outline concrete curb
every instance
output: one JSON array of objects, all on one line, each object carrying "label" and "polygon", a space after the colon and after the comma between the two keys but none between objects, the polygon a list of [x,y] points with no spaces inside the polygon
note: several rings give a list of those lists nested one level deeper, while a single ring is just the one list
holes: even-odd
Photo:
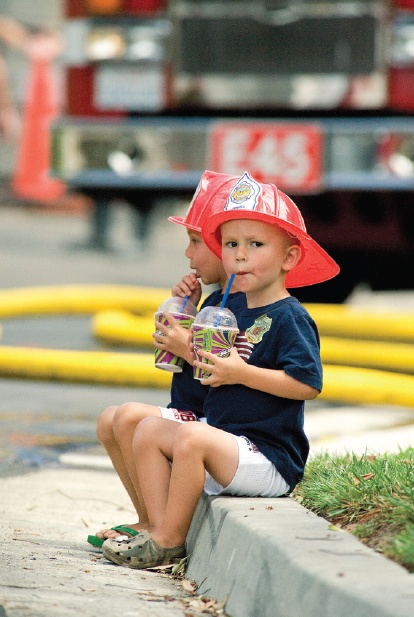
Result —
[{"label": "concrete curb", "polygon": [[414,575],[364,545],[346,532],[331,530],[328,522],[305,509],[292,499],[261,499],[202,496],[188,538],[190,558],[186,576],[200,585],[199,592],[222,600],[227,597],[226,612],[236,617],[325,617],[414,617]]}]

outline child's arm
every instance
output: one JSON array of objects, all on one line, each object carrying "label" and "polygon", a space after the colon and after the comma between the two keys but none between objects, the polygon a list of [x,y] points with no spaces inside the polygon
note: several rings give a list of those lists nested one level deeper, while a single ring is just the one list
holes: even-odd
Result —
[{"label": "child's arm", "polygon": [[27,29],[17,21],[4,15],[0,15],[0,39],[10,46],[17,48],[23,48],[26,44],[30,35]]},{"label": "child's arm", "polygon": [[0,15],[0,39],[10,47],[21,51],[31,58],[35,59],[52,60],[62,52],[64,47],[64,40],[62,34],[57,31],[40,30],[37,32],[32,32],[27,27],[16,20],[8,17],[4,15]]},{"label": "child's arm", "polygon": [[10,139],[17,135],[17,130],[19,126],[19,116],[11,94],[10,86],[6,64],[3,57],[0,54],[0,137],[4,137],[6,139]]},{"label": "child's arm", "polygon": [[200,300],[202,293],[202,289],[201,285],[196,276],[192,271],[189,275],[184,275],[182,279],[177,284],[172,287],[171,292],[172,296],[176,296],[181,297],[189,296],[189,300],[196,306],[197,306]]},{"label": "child's arm", "polygon": [[193,361],[193,355],[190,349],[190,344],[189,340],[191,335],[189,330],[182,327],[176,319],[169,313],[165,311],[165,315],[170,326],[155,321],[155,328],[163,334],[153,333],[154,343],[155,347],[164,351],[168,351],[182,358],[192,365]]},{"label": "child's arm", "polygon": [[[232,348],[229,358],[220,358],[207,352],[201,351],[199,354],[205,357],[214,364],[208,368],[212,375],[207,379],[201,381],[201,383],[214,387],[225,385],[239,384],[277,396],[290,399],[301,400],[311,400],[315,398],[319,395],[320,391],[289,376],[283,370],[269,369],[257,367],[246,363],[239,355],[236,349]],[[194,365],[200,367],[205,366],[195,360]]]}]

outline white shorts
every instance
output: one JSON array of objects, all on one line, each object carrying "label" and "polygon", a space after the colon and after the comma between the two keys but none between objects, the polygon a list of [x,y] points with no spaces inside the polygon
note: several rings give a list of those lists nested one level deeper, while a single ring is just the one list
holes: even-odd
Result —
[{"label": "white shorts", "polygon": [[238,444],[239,452],[239,461],[237,470],[232,480],[228,486],[224,487],[214,480],[207,471],[204,491],[209,495],[228,495],[250,497],[279,497],[285,494],[289,491],[289,486],[278,471],[273,463],[262,454],[252,442],[243,436],[239,437],[233,435]]},{"label": "white shorts", "polygon": [[[248,438],[233,435],[237,442],[239,451],[239,461],[237,470],[232,480],[228,486],[224,487],[214,480],[206,470],[206,478],[204,490],[208,495],[229,495],[251,497],[279,497],[289,492],[289,486],[278,471],[273,463],[266,458]],[[159,407],[162,417],[171,420],[181,423],[192,421],[207,422],[205,417],[198,418],[192,411],[182,411],[172,408]]]},{"label": "white shorts", "polygon": [[167,419],[181,423],[192,421],[197,421],[207,423],[206,417],[197,417],[193,412],[189,411],[182,411],[172,408],[159,407],[161,414],[163,418]]}]

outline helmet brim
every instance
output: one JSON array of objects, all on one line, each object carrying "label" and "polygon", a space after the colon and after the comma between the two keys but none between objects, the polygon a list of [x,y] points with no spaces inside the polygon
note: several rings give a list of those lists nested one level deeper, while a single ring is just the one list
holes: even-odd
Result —
[{"label": "helmet brim", "polygon": [[196,231],[201,232],[201,227],[198,227],[187,223],[183,217],[180,217],[172,216],[167,218],[169,221],[180,225],[192,230]]}]

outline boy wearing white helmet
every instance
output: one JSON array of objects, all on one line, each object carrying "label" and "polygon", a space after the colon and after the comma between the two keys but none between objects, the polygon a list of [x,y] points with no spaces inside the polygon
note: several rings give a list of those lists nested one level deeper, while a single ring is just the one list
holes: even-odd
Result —
[{"label": "boy wearing white helmet", "polygon": [[[192,356],[188,344],[188,332],[170,315],[168,320],[172,327],[168,328],[163,324],[157,323],[157,330],[163,334],[154,333],[154,345],[159,349],[165,350],[185,359],[183,372],[173,374],[171,390],[171,401],[167,408],[138,402],[130,402],[119,405],[110,405],[100,414],[97,425],[98,438],[104,446],[119,476],[129,495],[137,513],[138,522],[118,525],[110,529],[104,529],[88,537],[88,542],[94,546],[100,547],[106,538],[115,538],[119,536],[136,536],[138,532],[148,526],[148,518],[136,474],[134,454],[132,450],[132,441],[135,428],[143,418],[150,416],[162,417],[179,422],[197,421],[204,416],[203,405],[208,390],[193,378]],[[219,305],[222,299],[222,289],[226,288],[227,276],[219,258],[215,256],[205,244],[201,234],[202,220],[215,212],[218,194],[219,206],[222,210],[222,195],[226,193],[238,178],[205,170],[202,176],[191,203],[184,217],[169,216],[170,221],[185,227],[188,235],[188,244],[185,253],[190,262],[190,267],[193,271],[186,275],[172,289],[172,296],[188,297],[196,307],[201,299],[202,289],[199,279],[206,285],[219,284],[221,288],[211,293],[204,301],[202,306]],[[228,305],[237,315],[240,308],[246,307],[244,294],[236,292],[229,295]]]},{"label": "boy wearing white helmet", "polygon": [[297,299],[290,296],[286,288],[318,283],[333,277],[339,272],[338,266],[308,234],[300,213],[295,204],[273,185],[258,183],[246,172],[232,188],[221,211],[211,215],[203,224],[203,238],[214,253],[221,257],[227,274],[235,274],[238,288],[246,294],[247,308],[237,315],[239,334],[229,358],[223,358],[204,352],[199,352],[213,364],[208,368],[212,375],[202,383],[209,386],[204,408],[208,424],[192,423],[180,426],[160,418],[147,419],[135,432],[134,443],[141,456],[136,462],[139,481],[148,512],[151,529],[126,542],[106,541],[103,546],[104,556],[118,564],[138,569],[173,563],[186,555],[185,541],[198,500],[204,489],[208,494],[275,497],[289,493],[302,477],[310,446],[304,432],[304,401],[314,399],[322,389],[322,371],[317,328],[311,317]]}]

